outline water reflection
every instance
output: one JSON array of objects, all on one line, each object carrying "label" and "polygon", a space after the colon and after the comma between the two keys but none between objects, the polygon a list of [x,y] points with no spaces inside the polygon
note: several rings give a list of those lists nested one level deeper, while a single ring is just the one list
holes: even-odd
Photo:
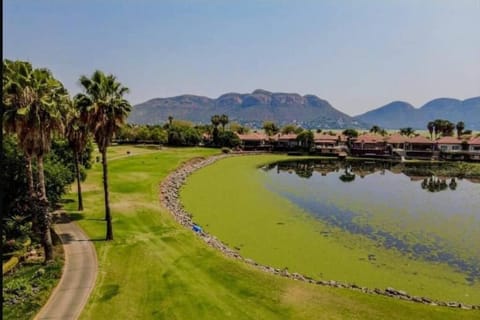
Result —
[{"label": "water reflection", "polygon": [[[445,175],[445,167],[441,164],[426,165],[375,161],[343,161],[322,159],[318,160],[286,161],[267,165],[262,168],[267,174],[267,187],[287,198],[330,226],[339,228],[350,233],[365,236],[388,249],[394,248],[413,258],[422,258],[430,261],[444,262],[467,274],[466,280],[470,282],[480,281],[480,230],[479,201],[480,187],[479,180]],[[422,189],[428,192],[417,192]]]}]

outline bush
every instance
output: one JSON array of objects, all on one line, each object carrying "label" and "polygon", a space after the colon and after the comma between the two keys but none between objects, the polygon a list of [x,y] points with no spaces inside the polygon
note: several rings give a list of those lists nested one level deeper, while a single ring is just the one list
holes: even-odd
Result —
[{"label": "bush", "polygon": [[223,153],[227,154],[231,152],[231,149],[226,147],[224,147],[221,149],[222,153]]}]

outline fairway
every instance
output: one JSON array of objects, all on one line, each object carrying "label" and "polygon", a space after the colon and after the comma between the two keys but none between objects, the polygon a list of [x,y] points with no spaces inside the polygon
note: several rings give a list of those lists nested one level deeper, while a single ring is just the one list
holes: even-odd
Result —
[{"label": "fairway", "polygon": [[[479,317],[478,311],[455,310],[448,308],[427,306],[384,297],[364,294],[344,289],[336,289],[318,286],[270,275],[238,261],[224,257],[221,253],[210,248],[191,231],[184,228],[175,222],[170,214],[161,208],[158,198],[160,181],[183,162],[194,157],[211,155],[218,150],[200,149],[165,149],[156,151],[124,146],[111,148],[109,170],[113,222],[115,241],[104,242],[105,229],[101,175],[101,166],[97,163],[89,172],[84,187],[85,212],[75,212],[76,202],[68,203],[66,208],[72,216],[94,241],[99,262],[99,272],[95,289],[80,319],[284,319],[474,319]],[[226,188],[236,184],[236,180],[227,180],[217,176],[211,176],[209,187],[222,185]],[[68,198],[76,199],[74,188]],[[125,157],[127,149],[131,154]]]}]

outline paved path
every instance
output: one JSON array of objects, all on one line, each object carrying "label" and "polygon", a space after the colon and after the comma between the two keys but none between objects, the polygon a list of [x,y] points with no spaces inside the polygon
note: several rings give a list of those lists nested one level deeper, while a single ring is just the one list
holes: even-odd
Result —
[{"label": "paved path", "polygon": [[50,319],[73,320],[78,318],[85,305],[94,286],[97,274],[97,260],[95,250],[93,244],[76,223],[69,220],[66,214],[62,214],[54,226],[54,228],[63,243],[65,255],[65,263],[62,276],[58,285],[54,290],[48,301],[35,318],[35,320],[46,319]]}]

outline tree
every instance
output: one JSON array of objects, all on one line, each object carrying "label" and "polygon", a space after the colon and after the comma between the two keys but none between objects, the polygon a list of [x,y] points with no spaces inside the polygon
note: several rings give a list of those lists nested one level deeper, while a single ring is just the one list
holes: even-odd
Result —
[{"label": "tree", "polygon": [[377,125],[373,125],[370,130],[370,132],[375,134],[380,133],[381,133],[382,129],[382,128]]},{"label": "tree", "polygon": [[350,138],[353,138],[358,137],[358,131],[354,129],[350,128],[349,129],[345,129],[342,133],[344,135]]},{"label": "tree", "polygon": [[172,126],[173,118],[174,120],[173,116],[169,115],[171,116],[168,116],[168,120],[170,128]]},{"label": "tree", "polygon": [[[46,155],[50,150],[53,134],[63,130],[62,108],[66,105],[68,94],[60,81],[56,80],[48,69],[34,69],[30,63],[22,61],[12,61],[6,60],[3,65],[4,73],[3,87],[5,96],[3,102],[10,106],[5,116],[7,130],[16,134],[20,147],[24,152],[28,162],[27,170],[29,195],[33,203],[38,196],[38,220],[34,220],[36,227],[40,232],[42,245],[45,253],[45,262],[53,261],[53,248],[50,230],[50,223],[48,215],[48,200],[45,182],[44,160]],[[32,160],[34,157],[37,162],[38,184],[38,194],[35,194],[35,189],[33,183]]]},{"label": "tree", "polygon": [[265,132],[268,136],[271,136],[276,134],[279,132],[279,128],[278,127],[274,122],[270,121],[265,121],[263,124],[263,128]]},{"label": "tree", "polygon": [[455,128],[454,124],[447,120],[440,119],[436,119],[434,122],[434,129],[435,137],[437,138],[440,133],[443,136],[452,136]]},{"label": "tree", "polygon": [[222,126],[222,131],[225,132],[225,126],[229,123],[229,119],[227,115],[223,114],[222,114],[219,119],[219,121]]},{"label": "tree", "polygon": [[231,131],[222,131],[219,135],[218,139],[220,147],[227,147],[232,148],[236,147],[240,144],[240,140],[236,134]]},{"label": "tree", "polygon": [[415,130],[410,127],[405,127],[407,128],[400,128],[399,133],[404,136],[410,137],[411,136],[415,133]]},{"label": "tree", "polygon": [[456,125],[457,135],[459,137],[461,136],[465,128],[465,125],[463,121],[459,121]]},{"label": "tree", "polygon": [[298,134],[297,138],[296,138],[299,143],[300,141],[301,146],[305,149],[304,150],[308,151],[313,147],[314,141],[314,135],[312,131],[311,130],[307,130]]},{"label": "tree", "polygon": [[[296,133],[297,129],[297,126],[293,124],[289,124],[284,126],[283,126],[281,130],[282,134],[287,134]],[[303,129],[302,130],[303,132]]]},{"label": "tree", "polygon": [[236,132],[239,134],[247,134],[250,130],[249,128],[240,124],[236,122],[231,122],[230,125],[230,129],[232,132]]},{"label": "tree", "polygon": [[431,122],[428,122],[427,126],[428,132],[429,130],[431,141],[433,138],[433,133],[435,129],[435,123],[433,121],[429,121]]},{"label": "tree", "polygon": [[212,134],[213,142],[216,146],[218,143],[218,133],[219,135],[218,126],[220,123],[220,116],[218,115],[213,115],[211,118],[211,122],[213,127]]},{"label": "tree", "polygon": [[96,70],[91,77],[83,76],[80,79],[80,83],[83,88],[84,92],[77,95],[76,99],[79,105],[86,109],[86,122],[89,126],[102,157],[103,182],[105,209],[105,218],[107,226],[106,235],[106,240],[113,240],[113,231],[109,201],[108,178],[107,155],[107,149],[110,144],[114,134],[125,121],[128,114],[131,110],[131,105],[123,96],[130,90],[119,82],[114,75],[106,75],[101,70]]},{"label": "tree", "polygon": [[89,128],[85,118],[83,121],[80,117],[88,115],[84,105],[82,111],[82,105],[77,103],[77,100],[72,100],[72,108],[67,118],[66,137],[68,141],[69,145],[73,152],[77,185],[78,209],[79,211],[83,211],[83,202],[81,186],[80,163],[80,158],[87,145],[89,137]]}]

